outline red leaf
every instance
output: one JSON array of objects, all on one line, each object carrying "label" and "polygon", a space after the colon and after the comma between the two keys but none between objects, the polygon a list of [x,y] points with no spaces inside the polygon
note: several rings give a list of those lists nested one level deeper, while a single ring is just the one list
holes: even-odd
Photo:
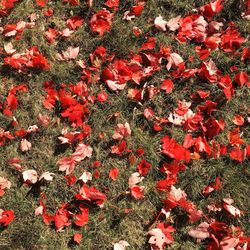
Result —
[{"label": "red leaf", "polygon": [[203,6],[200,8],[201,12],[206,18],[211,19],[215,14],[220,12],[223,9],[222,0],[216,0],[212,2]]},{"label": "red leaf", "polygon": [[57,59],[60,60],[72,60],[76,59],[76,58],[78,55],[79,51],[79,47],[76,47],[74,48],[70,46],[71,47],[68,47],[66,51],[62,51],[62,54],[59,54],[59,52],[56,56]]},{"label": "red leaf", "polygon": [[242,86],[248,82],[249,78],[247,73],[245,72],[240,72],[240,73],[236,75],[234,79],[236,83],[240,86]]},{"label": "red leaf", "polygon": [[67,175],[64,177],[67,182],[68,187],[69,186],[73,186],[75,183],[77,179],[76,178],[74,175]]},{"label": "red leaf", "polygon": [[87,224],[89,219],[88,214],[89,216],[89,209],[87,208],[81,208],[80,206],[81,213],[79,214],[74,215],[74,220],[75,218],[74,224],[80,227],[81,227]]},{"label": "red leaf", "polygon": [[6,100],[7,101],[7,105],[8,105],[10,109],[14,110],[16,109],[18,105],[18,101],[15,95],[11,93],[10,92]]},{"label": "red leaf", "polygon": [[91,158],[93,152],[93,148],[90,146],[83,143],[79,143],[75,150],[75,151],[72,155],[75,161],[79,162],[80,161],[84,160],[86,157]]},{"label": "red leaf", "polygon": [[167,179],[158,181],[156,185],[156,187],[159,191],[163,192],[167,192],[170,191],[171,186],[172,186],[176,183],[177,179],[176,176],[172,176],[174,177],[167,177]]},{"label": "red leaf", "polygon": [[105,92],[100,92],[102,93],[98,93],[97,98],[97,99],[99,102],[103,102],[107,101],[108,97],[108,94]]},{"label": "red leaf", "polygon": [[228,138],[229,136],[229,143],[234,146],[240,145],[245,143],[245,142],[242,138],[241,140],[240,130],[238,126],[237,128],[235,128],[231,131],[230,132]]},{"label": "red leaf", "polygon": [[142,177],[143,176],[146,175],[149,171],[151,167],[151,164],[145,160],[141,160],[138,164],[137,167],[138,171]]},{"label": "red leaf", "polygon": [[109,177],[114,181],[118,178],[119,170],[116,168],[112,168],[109,172]]},{"label": "red leaf", "polygon": [[159,250],[163,250],[166,243],[167,244],[172,244],[174,241],[173,236],[172,238],[171,232],[172,234],[175,230],[173,227],[169,225],[164,223],[161,223],[157,225],[157,228],[155,228],[149,231],[148,234],[151,236],[148,242],[151,244],[151,249]]},{"label": "red leaf", "polygon": [[49,17],[53,16],[54,12],[55,11],[51,8],[48,8],[48,9],[44,11],[44,16]]},{"label": "red leaf", "polygon": [[116,127],[114,135],[111,137],[116,140],[120,140],[131,135],[131,131],[130,126],[127,122],[124,124],[117,124],[117,127]]},{"label": "red leaf", "polygon": [[139,157],[144,155],[145,153],[144,149],[140,147],[136,150],[136,153]]},{"label": "red leaf", "polygon": [[68,2],[69,3],[73,6],[77,6],[80,5],[80,0],[64,0],[64,2]]},{"label": "red leaf", "polygon": [[81,244],[80,243],[82,239],[82,234],[78,233],[75,233],[73,237],[73,239],[77,244]]},{"label": "red leaf", "polygon": [[175,159],[178,161],[184,160],[187,164],[190,160],[190,152],[176,142],[175,139],[172,139],[167,136],[166,136],[162,138],[163,145],[162,146],[162,153],[165,154],[171,158]]},{"label": "red leaf", "polygon": [[120,155],[121,154],[125,152],[127,148],[126,147],[126,143],[123,139],[120,144],[116,145],[111,147],[111,153],[114,154]]},{"label": "red leaf", "polygon": [[4,195],[5,191],[3,190],[8,189],[11,187],[11,182],[9,181],[5,178],[0,176],[0,197],[2,197]]},{"label": "red leaf", "polygon": [[4,226],[5,227],[6,227],[13,221],[14,217],[14,211],[12,210],[5,210],[5,211],[1,209],[0,210],[0,225]]},{"label": "red leaf", "polygon": [[69,221],[69,212],[65,209],[65,205],[64,205],[59,209],[58,209],[54,217],[54,221],[57,232],[58,231],[62,230],[65,226],[68,226],[72,223],[70,222]]},{"label": "red leaf", "polygon": [[190,230],[188,232],[189,235],[194,238],[197,239],[198,242],[207,238],[210,236],[209,229],[209,224],[207,222],[204,222],[200,223],[197,227]]},{"label": "red leaf", "polygon": [[169,29],[169,30],[174,31],[176,31],[179,27],[180,26],[179,23],[181,16],[177,16],[177,17],[170,19],[166,24]]},{"label": "red leaf", "polygon": [[183,65],[184,62],[182,58],[179,54],[175,53],[171,53],[167,58],[168,62],[167,66],[167,70],[170,70],[173,65],[177,67],[181,67],[179,66]]},{"label": "red leaf", "polygon": [[149,108],[146,108],[144,111],[144,117],[149,120],[150,119],[154,116],[154,112],[153,109]]},{"label": "red leaf", "polygon": [[205,195],[207,195],[216,190],[222,189],[221,188],[222,184],[220,180],[220,177],[216,177],[215,182],[210,184],[203,189],[202,193]]},{"label": "red leaf", "polygon": [[228,198],[224,198],[223,201],[223,208],[231,215],[236,218],[240,217],[243,213],[242,211],[241,211],[237,208],[232,205],[234,201],[232,199]]},{"label": "red leaf", "polygon": [[239,126],[243,126],[244,124],[244,118],[240,115],[236,114],[233,118],[233,120],[232,120],[235,125]]},{"label": "red leaf", "polygon": [[174,88],[174,85],[172,81],[170,80],[164,80],[161,86],[161,89],[166,91],[167,94],[171,93]]},{"label": "red leaf", "polygon": [[108,0],[103,4],[110,8],[115,8],[116,9],[119,5],[119,1],[121,0]]},{"label": "red leaf", "polygon": [[68,175],[72,173],[75,167],[76,162],[74,158],[75,157],[64,157],[60,159],[57,162],[57,163],[59,166],[59,171],[66,171],[66,175]]},{"label": "red leaf", "polygon": [[149,38],[148,38],[147,42],[143,43],[143,45],[141,47],[141,51],[146,50],[153,50],[155,48],[156,42],[156,38],[152,37],[151,37]]},{"label": "red leaf", "polygon": [[231,149],[230,154],[230,158],[237,161],[242,162],[245,160],[246,156],[246,150],[244,150],[246,149],[242,150],[238,147],[233,147],[235,148]]},{"label": "red leaf", "polygon": [[81,16],[77,15],[75,16],[74,16],[69,19],[67,19],[66,23],[69,28],[72,29],[76,29],[82,26],[84,22],[83,18]]},{"label": "red leaf", "polygon": [[49,0],[36,0],[36,4],[40,6],[41,7],[45,7],[47,4]]},{"label": "red leaf", "polygon": [[131,191],[131,195],[136,199],[140,199],[144,197],[144,193],[143,192],[144,188],[143,186],[139,186],[135,185],[130,189]]},{"label": "red leaf", "polygon": [[105,32],[109,31],[111,29],[112,19],[114,15],[114,14],[109,12],[108,10],[104,9],[101,10],[95,14],[94,14],[90,20],[90,26],[93,32],[95,32],[99,33],[100,36],[103,36]]},{"label": "red leaf", "polygon": [[85,184],[80,189],[78,193],[75,197],[76,199],[81,200],[86,200],[90,201],[95,202],[98,204],[103,204],[106,199],[106,195],[102,193],[98,190],[94,186],[90,187],[89,186]]}]

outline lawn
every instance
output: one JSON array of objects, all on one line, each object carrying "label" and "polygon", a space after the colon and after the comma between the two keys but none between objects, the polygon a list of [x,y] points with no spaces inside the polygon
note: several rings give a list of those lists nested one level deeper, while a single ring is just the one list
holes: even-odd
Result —
[{"label": "lawn", "polygon": [[1,0],[0,11],[1,18],[0,111],[0,249],[62,249],[113,250],[176,249],[184,250],[203,249],[215,250],[250,249],[250,171],[249,167],[250,147],[250,2],[235,0],[219,1],[199,0],[107,0]]}]

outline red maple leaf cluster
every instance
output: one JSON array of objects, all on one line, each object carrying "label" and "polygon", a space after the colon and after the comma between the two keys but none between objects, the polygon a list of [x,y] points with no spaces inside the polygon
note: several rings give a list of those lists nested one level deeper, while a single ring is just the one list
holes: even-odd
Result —
[{"label": "red maple leaf cluster", "polygon": [[[48,79],[42,84],[43,98],[43,106],[49,115],[37,114],[37,123],[22,128],[14,114],[21,104],[20,99],[25,92],[32,93],[30,86],[22,83],[11,86],[0,101],[0,112],[11,121],[6,128],[0,128],[0,146],[6,146],[17,141],[19,145],[17,152],[25,157],[35,144],[34,137],[49,129],[48,126],[63,125],[56,143],[58,147],[64,147],[69,150],[63,155],[53,156],[60,172],[66,173],[63,179],[70,200],[53,209],[40,188],[50,183],[57,174],[47,171],[43,172],[33,169],[25,169],[20,158],[10,158],[8,164],[13,170],[18,172],[25,187],[39,190],[39,205],[35,211],[35,215],[40,215],[46,225],[51,225],[59,232],[72,225],[78,229],[87,225],[93,208],[101,209],[105,206],[111,192],[106,182],[117,183],[126,175],[127,187],[118,197],[129,197],[136,202],[148,198],[148,180],[152,173],[157,183],[149,187],[158,190],[153,194],[161,197],[161,209],[148,231],[148,242],[154,250],[164,249],[165,245],[174,243],[174,232],[179,230],[178,225],[180,213],[188,218],[189,223],[200,222],[198,226],[189,230],[188,235],[199,241],[206,240],[208,249],[248,249],[250,240],[239,226],[233,226],[228,222],[215,220],[219,216],[236,221],[245,213],[233,205],[234,201],[228,197],[209,204],[202,210],[191,201],[190,195],[180,184],[180,175],[185,171],[191,171],[192,164],[198,161],[223,160],[227,159],[237,163],[246,162],[250,156],[250,146],[247,139],[246,128],[250,124],[249,106],[245,112],[242,106],[231,120],[223,116],[222,112],[228,112],[227,106],[239,92],[248,89],[250,85],[248,72],[242,68],[250,63],[250,49],[246,44],[247,40],[239,31],[235,23],[215,18],[223,9],[224,1],[215,0],[182,17],[178,16],[167,21],[160,15],[149,22],[153,31],[143,35],[144,30],[134,26],[131,31],[132,37],[141,41],[141,46],[123,58],[102,43],[96,46],[87,57],[83,57],[83,49],[76,45],[56,51],[53,58],[47,58],[36,45],[18,53],[11,42],[5,44],[2,51],[4,68],[22,76],[29,76],[51,70],[52,61],[59,63],[73,65],[75,73],[80,75],[76,83],[59,82],[55,79]],[[89,26],[89,33],[99,41],[110,32],[122,1],[116,0],[107,0],[99,10],[92,11],[93,1],[63,0],[64,4],[73,9],[82,5],[88,8],[90,15],[86,17],[79,13],[72,12],[70,16],[62,16],[63,30],[51,25],[43,29],[43,37],[51,49]],[[114,96],[127,98],[129,104],[126,113],[133,104],[132,121],[126,121],[121,113],[117,111],[106,117],[99,117],[112,126],[112,131],[103,131],[90,120],[99,108],[109,109]],[[38,15],[34,13],[28,16],[29,22],[22,21],[5,25],[2,31],[3,38],[19,40],[26,28],[34,28]],[[162,162],[153,162],[148,152],[141,147],[135,147],[134,134],[140,131],[148,131],[147,136],[158,140],[158,151],[150,152],[158,155]],[[184,53],[176,51],[174,47],[168,46],[153,36],[157,31],[174,38],[178,44],[192,44],[195,55],[187,59]],[[109,158],[117,158],[127,162],[130,167],[110,165],[108,172],[101,171],[103,163],[99,160],[96,144],[104,144]],[[203,200],[224,189],[223,176],[218,175],[209,180],[199,192]],[[130,22],[141,16],[148,3],[142,0],[137,0],[123,15],[123,23]],[[230,65],[225,72],[212,57],[215,51],[237,58],[242,65]],[[14,218],[14,211],[0,209],[0,227],[7,227]],[[47,19],[55,14],[53,8],[47,8],[50,0],[35,0],[39,10],[46,8],[43,14]],[[0,197],[6,194],[11,187],[11,182],[5,177],[0,177]],[[0,14],[7,15],[17,0],[7,1],[2,0]],[[174,95],[181,87],[184,92],[192,93],[185,100]],[[114,245],[114,249],[123,249],[130,244],[122,240]],[[174,127],[186,134],[183,138],[175,137],[173,131]],[[250,1],[247,1],[243,17],[249,19]],[[79,245],[82,238],[81,234],[75,233],[72,239]],[[135,116],[139,116],[143,121],[140,129],[136,128]],[[158,99],[162,100],[161,110],[157,110],[155,103]],[[97,179],[105,179],[105,184],[101,185]],[[125,208],[125,215],[133,210]],[[221,140],[221,136],[226,133],[226,140]],[[199,87],[192,92],[193,84]],[[158,73],[163,73],[164,77],[160,78]],[[78,177],[78,170],[83,172]]]}]

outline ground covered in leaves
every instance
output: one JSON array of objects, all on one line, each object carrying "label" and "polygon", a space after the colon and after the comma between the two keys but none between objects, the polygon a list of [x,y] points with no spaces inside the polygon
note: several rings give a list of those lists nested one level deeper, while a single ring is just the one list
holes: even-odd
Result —
[{"label": "ground covered in leaves", "polygon": [[0,249],[137,249],[205,249],[216,250],[249,249],[250,233],[250,172],[249,167],[250,145],[250,90],[250,48],[249,37],[250,1],[162,0],[106,0],[2,0],[0,7],[1,20],[0,109]]}]

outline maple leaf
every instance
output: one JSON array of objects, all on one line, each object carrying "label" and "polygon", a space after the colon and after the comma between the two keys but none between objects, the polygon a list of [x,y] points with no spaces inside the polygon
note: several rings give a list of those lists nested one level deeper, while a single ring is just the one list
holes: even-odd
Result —
[{"label": "maple leaf", "polygon": [[102,93],[98,93],[97,98],[98,101],[101,102],[106,102],[108,98],[108,94],[105,92],[100,92]]},{"label": "maple leaf", "polygon": [[84,22],[83,18],[81,16],[77,15],[75,16],[74,16],[66,20],[66,22],[67,26],[71,29],[76,29],[82,26]]},{"label": "maple leaf", "polygon": [[57,30],[55,29],[53,29],[49,28],[45,33],[44,35],[46,39],[50,44],[54,43],[55,39],[59,34]]},{"label": "maple leaf", "polygon": [[201,7],[200,8],[201,13],[207,18],[210,19],[217,13],[218,13],[223,9],[222,0],[216,0],[212,2],[205,5]]},{"label": "maple leaf", "polygon": [[243,126],[244,124],[244,118],[240,115],[236,114],[233,118],[233,120],[232,120],[235,125],[239,126]]},{"label": "maple leaf", "polygon": [[161,230],[162,229],[156,228],[155,228],[151,230],[147,233],[151,236],[148,242],[149,243],[156,246],[158,248],[156,249],[162,250],[164,247],[165,242],[166,238],[164,234]]},{"label": "maple leaf", "polygon": [[13,45],[10,41],[9,43],[5,43],[4,45],[4,49],[7,54],[10,55],[11,55],[17,51],[13,48]]},{"label": "maple leaf", "polygon": [[144,197],[143,189],[144,191],[144,186],[133,185],[130,189],[131,195],[136,199],[140,199]]},{"label": "maple leaf", "polygon": [[75,150],[75,151],[72,155],[73,159],[78,162],[84,160],[86,157],[91,158],[93,150],[92,147],[87,145],[83,143],[79,143]]},{"label": "maple leaf", "polygon": [[49,181],[52,181],[53,179],[53,177],[55,174],[48,171],[47,171],[43,173],[42,174],[39,178],[39,182],[41,180]]},{"label": "maple leaf", "polygon": [[141,160],[138,164],[137,167],[139,174],[142,176],[146,175],[149,171],[151,167],[152,167],[150,163],[145,160]]},{"label": "maple leaf", "polygon": [[236,146],[231,149],[229,155],[230,153],[230,158],[237,161],[242,162],[246,159],[246,153],[247,153],[245,149],[241,150],[238,146]]},{"label": "maple leaf", "polygon": [[47,4],[49,0],[36,0],[37,5],[39,5],[41,7],[45,7]]},{"label": "maple leaf", "polygon": [[72,60],[76,59],[76,58],[78,55],[79,51],[79,47],[76,47],[74,48],[70,46],[71,47],[68,47],[66,51],[62,51],[62,54],[59,54],[59,52],[56,56],[58,60]]},{"label": "maple leaf", "polygon": [[163,19],[161,15],[159,15],[159,16],[155,18],[154,23],[155,27],[160,30],[165,31],[166,31],[166,26],[168,22],[164,20]]},{"label": "maple leaf", "polygon": [[146,42],[142,44],[140,51],[141,49],[141,51],[146,50],[152,50],[155,48],[156,42],[156,38],[152,37],[151,37],[149,38],[148,38]]},{"label": "maple leaf", "polygon": [[73,235],[73,239],[77,244],[81,244],[80,243],[82,239],[82,234],[78,233],[76,233]]},{"label": "maple leaf", "polygon": [[20,160],[17,158],[11,158],[9,159],[8,160],[8,164],[15,169],[19,171],[23,170],[22,169],[22,166],[20,164]]},{"label": "maple leaf", "polygon": [[125,152],[128,151],[126,142],[123,140],[117,145],[111,146],[111,153],[114,154],[120,155]]},{"label": "maple leaf", "polygon": [[150,119],[154,116],[154,113],[153,109],[149,108],[147,108],[143,111],[145,112],[143,113],[145,118],[149,120]]},{"label": "maple leaf", "polygon": [[126,241],[124,240],[120,240],[120,241],[114,244],[113,249],[114,250],[125,250],[126,248],[127,247],[131,245]]},{"label": "maple leaf", "polygon": [[208,228],[209,230],[209,224],[207,222],[203,222],[201,223],[195,228],[189,230],[188,233],[189,235],[197,240],[197,242],[199,242],[206,239],[206,238],[210,237],[210,234]]},{"label": "maple leaf", "polygon": [[132,174],[131,175],[129,178],[129,182],[128,180],[129,186],[130,188],[139,183],[144,179],[144,177],[140,177],[140,174],[137,172],[136,172]]},{"label": "maple leaf", "polygon": [[42,215],[44,210],[44,206],[41,205],[39,206],[35,209],[35,214],[36,216],[41,215]]},{"label": "maple leaf", "polygon": [[123,90],[125,88],[126,84],[118,84],[118,81],[107,80],[106,82],[108,87],[109,87],[109,89],[114,91],[119,90]]},{"label": "maple leaf", "polygon": [[184,61],[180,55],[176,53],[171,53],[167,58],[168,61],[167,68],[169,71],[173,65],[178,67],[178,66],[184,62]]},{"label": "maple leaf", "polygon": [[57,163],[59,166],[59,171],[66,171],[66,175],[68,175],[72,173],[75,167],[76,161],[74,158],[75,157],[70,156],[72,157],[64,157],[58,160]]},{"label": "maple leaf", "polygon": [[0,197],[4,195],[5,191],[3,190],[7,189],[10,189],[11,186],[11,182],[9,181],[5,178],[0,176]]},{"label": "maple leaf", "polygon": [[182,16],[177,16],[177,17],[170,19],[166,24],[169,30],[173,31],[177,31],[175,30],[179,29],[180,26],[179,21],[181,17]]},{"label": "maple leaf", "polygon": [[90,172],[86,172],[86,170],[79,178],[78,180],[82,181],[83,183],[87,183],[87,182],[92,180],[92,174]]},{"label": "maple leaf", "polygon": [[130,126],[127,122],[124,124],[117,124],[117,127],[116,127],[114,135],[111,137],[116,140],[120,140],[123,139],[123,138],[128,136],[131,135],[131,131]]},{"label": "maple leaf", "polygon": [[236,218],[241,217],[242,214],[243,216],[243,212],[241,211],[237,208],[232,205],[234,201],[232,199],[228,198],[224,198],[223,201],[223,208],[232,216]]},{"label": "maple leaf", "polygon": [[175,139],[172,139],[167,136],[164,136],[162,139],[163,144],[162,147],[162,153],[165,154],[171,158],[175,159],[178,161],[184,160],[187,164],[190,160],[190,152],[176,142]]},{"label": "maple leaf", "polygon": [[50,121],[50,120],[49,116],[45,115],[43,115],[39,113],[38,116],[38,118],[37,119],[39,124],[45,127],[49,125]]},{"label": "maple leaf", "polygon": [[99,205],[102,205],[106,199],[106,195],[101,192],[95,187],[93,186],[89,187],[88,185],[84,184],[80,189],[78,193],[75,196],[76,199],[81,200],[91,201],[94,202]]},{"label": "maple leaf", "polygon": [[235,79],[234,79],[237,84],[242,87],[242,86],[248,82],[249,80],[248,74],[245,72],[241,72],[235,76]]},{"label": "maple leaf", "polygon": [[61,208],[58,209],[54,217],[54,220],[56,231],[60,232],[65,227],[71,225],[71,222],[69,220],[70,216],[70,212],[66,210],[65,205],[62,205]]},{"label": "maple leaf", "polygon": [[55,11],[51,8],[49,8],[43,12],[44,14],[44,16],[49,17],[53,16],[54,12]]},{"label": "maple leaf", "polygon": [[215,182],[210,184],[203,189],[202,193],[205,195],[207,195],[216,190],[222,189],[221,188],[222,184],[220,178],[218,177],[216,177]]},{"label": "maple leaf", "polygon": [[229,137],[229,143],[234,146],[238,146],[245,143],[246,142],[242,139],[241,138],[240,130],[239,127],[238,128],[234,128],[233,130],[229,132],[228,139]]},{"label": "maple leaf", "polygon": [[165,80],[162,82],[161,89],[166,91],[167,94],[171,93],[173,91],[174,87],[174,85],[172,81],[170,80]]},{"label": "maple leaf", "polygon": [[27,170],[22,173],[22,176],[25,183],[30,184],[35,184],[38,180],[38,175],[36,171],[31,169],[32,170]]},{"label": "maple leaf", "polygon": [[172,186],[176,183],[177,179],[175,176],[171,177],[170,176],[168,177],[164,180],[161,180],[157,182],[156,186],[157,190],[161,191],[162,192],[169,192],[171,188],[171,186]]},{"label": "maple leaf", "polygon": [[91,17],[90,22],[90,26],[93,32],[97,32],[100,36],[103,36],[105,32],[109,31],[111,29],[112,19],[114,15],[114,14],[110,12],[104,8],[103,9],[99,11]]},{"label": "maple leaf", "polygon": [[110,8],[112,8],[117,9],[117,8],[119,5],[120,0],[108,0],[103,4]]},{"label": "maple leaf", "polygon": [[157,225],[157,228],[152,229],[147,233],[151,236],[148,242],[151,244],[153,250],[154,249],[159,250],[163,250],[166,243],[167,244],[172,244],[174,241],[172,235],[170,234],[176,230],[171,226],[167,224],[161,223]]},{"label": "maple leaf", "polygon": [[186,38],[190,39],[195,39],[196,41],[203,42],[207,36],[207,32],[206,27],[207,29],[208,24],[202,15],[193,14],[188,16],[187,16],[178,20],[180,27],[178,31],[178,34],[176,39],[181,43],[182,43],[186,42]]},{"label": "maple leaf", "polygon": [[84,208],[80,207],[81,213],[79,214],[75,214],[74,216],[74,220],[75,218],[74,224],[80,227],[81,227],[87,224],[89,219],[89,210],[88,208]]},{"label": "maple leaf", "polygon": [[240,239],[239,238],[235,238],[231,236],[226,236],[228,237],[223,238],[220,243],[220,246],[222,250],[232,250],[237,249],[234,247],[237,247],[240,242]]},{"label": "maple leaf", "polygon": [[112,168],[109,172],[109,177],[113,180],[115,181],[118,177],[119,171],[117,168]]},{"label": "maple leaf", "polygon": [[13,221],[14,217],[14,211],[12,210],[5,210],[5,211],[1,209],[0,210],[0,226],[6,227]]},{"label": "maple leaf", "polygon": [[62,30],[60,34],[61,34],[62,37],[68,38],[75,32],[73,31],[72,31],[67,28],[66,28]]}]

